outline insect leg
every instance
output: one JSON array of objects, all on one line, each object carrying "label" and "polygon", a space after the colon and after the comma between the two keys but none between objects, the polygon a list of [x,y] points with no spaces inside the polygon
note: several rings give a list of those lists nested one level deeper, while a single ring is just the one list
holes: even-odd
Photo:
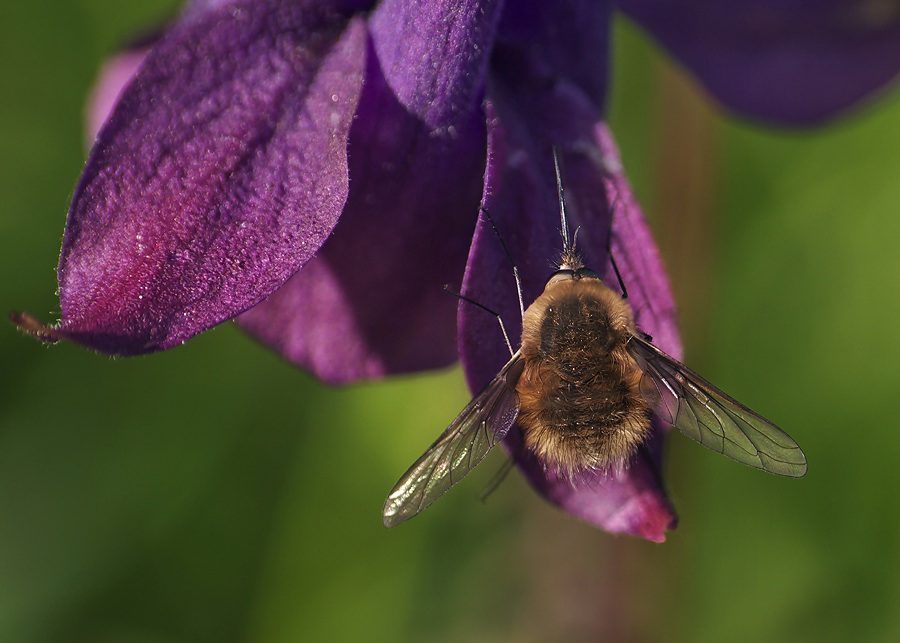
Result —
[{"label": "insect leg", "polygon": [[483,503],[487,500],[506,478],[515,463],[511,456],[496,473],[488,484],[486,489],[482,493],[480,497],[481,502]]},{"label": "insect leg", "polygon": [[445,285],[443,290],[463,301],[467,302],[476,306],[496,317],[499,323],[503,335],[512,356],[515,354],[510,341],[504,324],[502,318],[498,313],[478,302],[466,296],[456,292],[450,289],[449,285]]},{"label": "insect leg", "polygon": [[485,216],[488,221],[491,225],[505,252],[512,266],[517,288],[517,292],[520,306],[520,313],[524,318],[524,306],[521,283],[517,267],[508,248],[493,219],[485,208],[482,207],[480,210]]},{"label": "insect leg", "polygon": [[[607,253],[621,289],[623,299],[627,299],[628,295],[627,290],[616,263],[612,250],[612,240],[613,236],[612,225],[610,225],[610,230],[607,239]],[[617,203],[618,203],[618,194],[611,207],[611,214],[614,215]]]},{"label": "insect leg", "polygon": [[614,258],[611,247],[610,247],[608,251],[611,264],[613,268],[617,278],[619,284],[622,291],[622,295],[623,299],[628,299],[628,293]]}]

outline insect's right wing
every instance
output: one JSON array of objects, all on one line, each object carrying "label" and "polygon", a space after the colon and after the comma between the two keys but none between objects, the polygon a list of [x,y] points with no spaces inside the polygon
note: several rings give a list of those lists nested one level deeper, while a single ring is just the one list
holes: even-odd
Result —
[{"label": "insect's right wing", "polygon": [[640,384],[641,395],[659,417],[693,439],[713,450],[753,467],[787,477],[802,477],[807,472],[807,461],[801,449],[793,439],[769,421],[742,405],[673,358],[635,334],[628,340],[627,348],[643,372]]},{"label": "insect's right wing", "polygon": [[521,363],[521,353],[517,352],[490,383],[476,396],[449,427],[400,479],[389,494],[383,510],[383,524],[390,529],[416,515],[434,502],[472,470],[506,434],[517,418],[519,409],[519,399],[515,389],[515,382],[508,382],[507,374]]}]

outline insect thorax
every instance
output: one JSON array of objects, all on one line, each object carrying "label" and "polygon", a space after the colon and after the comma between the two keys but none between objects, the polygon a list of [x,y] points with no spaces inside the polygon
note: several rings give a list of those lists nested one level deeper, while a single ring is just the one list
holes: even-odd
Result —
[{"label": "insect thorax", "polygon": [[522,350],[525,366],[517,387],[520,398],[519,425],[523,431],[526,445],[546,461],[553,462],[569,473],[587,468],[617,466],[623,463],[645,438],[649,425],[649,410],[638,390],[640,373],[626,351],[625,343],[635,329],[627,302],[596,279],[580,279],[552,284],[528,309],[523,320]]}]

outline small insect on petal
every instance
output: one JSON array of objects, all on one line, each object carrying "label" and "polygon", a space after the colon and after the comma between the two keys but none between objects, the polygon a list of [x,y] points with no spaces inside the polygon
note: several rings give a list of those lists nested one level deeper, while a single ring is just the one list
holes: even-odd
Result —
[{"label": "small insect on petal", "polygon": [[734,400],[654,345],[637,328],[620,278],[621,293],[610,289],[594,270],[586,268],[569,235],[559,166],[554,150],[560,203],[563,247],[558,270],[549,277],[543,293],[523,312],[521,348],[401,479],[389,495],[383,512],[384,525],[390,528],[420,513],[470,472],[516,423],[525,446],[547,467],[572,480],[578,474],[614,475],[628,466],[650,435],[653,413],[708,448],[753,467],[787,477],[803,477],[808,467],[801,447],[776,426]]}]

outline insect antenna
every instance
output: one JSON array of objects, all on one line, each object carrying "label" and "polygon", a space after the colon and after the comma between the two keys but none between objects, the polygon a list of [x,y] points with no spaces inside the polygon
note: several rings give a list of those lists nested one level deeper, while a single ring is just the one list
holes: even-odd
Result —
[{"label": "insect antenna", "polygon": [[583,267],[583,261],[574,248],[574,238],[570,239],[561,169],[560,165],[559,152],[557,146],[553,146],[552,150],[556,179],[560,213],[561,227],[561,235],[563,239],[563,250],[560,257],[560,268],[577,269]]},{"label": "insect antenna", "polygon": [[449,285],[444,285],[444,291],[461,300],[474,305],[496,317],[499,323],[503,335],[509,349],[511,355],[515,354],[508,336],[504,323],[500,314],[480,303],[466,296],[452,290]]},{"label": "insect antenna", "polygon": [[554,145],[552,149],[556,179],[559,204],[561,223],[561,235],[563,239],[563,249],[564,253],[571,250],[566,212],[566,207],[560,165],[558,155],[558,148]]}]

